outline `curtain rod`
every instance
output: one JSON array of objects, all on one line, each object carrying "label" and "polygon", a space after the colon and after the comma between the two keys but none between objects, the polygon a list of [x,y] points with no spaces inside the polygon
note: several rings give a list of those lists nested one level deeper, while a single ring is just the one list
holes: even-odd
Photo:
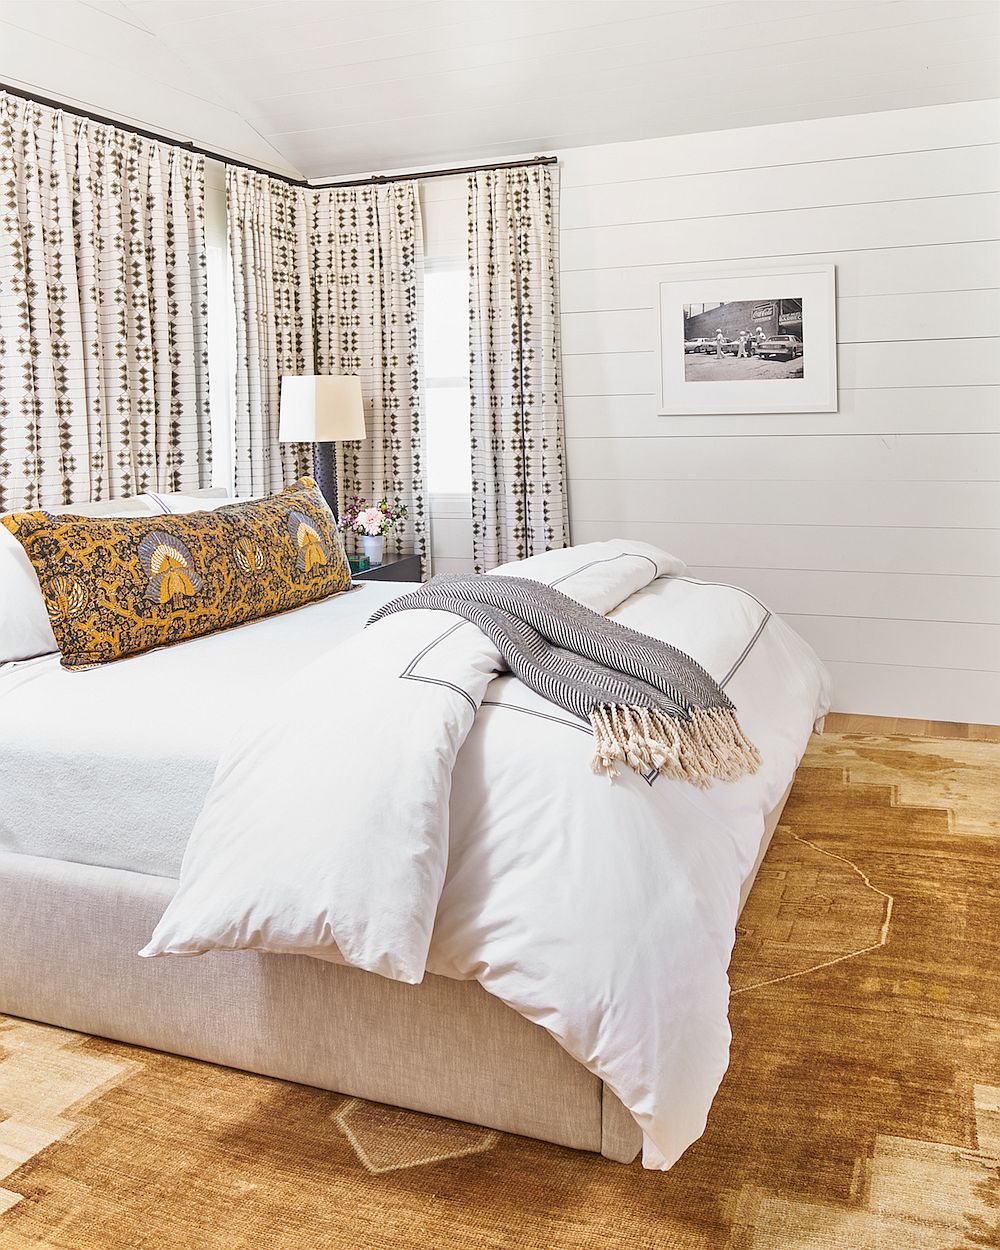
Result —
[{"label": "curtain rod", "polygon": [[558,157],[551,155],[541,155],[523,159],[431,170],[420,172],[377,175],[354,179],[334,180],[323,179],[304,184],[314,189],[332,189],[363,185],[380,184],[411,180],[425,180],[431,178],[453,176],[477,172],[522,167],[528,165],[549,165],[558,163]]},{"label": "curtain rod", "polygon": [[309,180],[282,174],[212,149],[197,145],[193,141],[173,138],[163,133],[143,128],[102,114],[5,83],[0,81],[0,92],[118,129],[157,142],[162,142],[210,159],[267,176],[290,185],[307,189],[328,189],[426,179],[531,165],[548,165],[557,163],[557,157],[549,155],[477,165],[463,166],[424,172],[377,175],[359,178]]}]

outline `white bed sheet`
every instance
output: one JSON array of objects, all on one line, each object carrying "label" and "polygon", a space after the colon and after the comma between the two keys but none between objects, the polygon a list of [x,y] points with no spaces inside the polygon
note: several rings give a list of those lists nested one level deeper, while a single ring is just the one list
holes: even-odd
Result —
[{"label": "white bed sheet", "polygon": [[354,591],[286,614],[98,668],[74,672],[60,668],[58,654],[0,666],[0,850],[177,878],[187,842],[227,739],[273,692],[296,682],[301,671],[332,645],[356,633],[382,604],[414,587],[407,583],[361,582]]}]

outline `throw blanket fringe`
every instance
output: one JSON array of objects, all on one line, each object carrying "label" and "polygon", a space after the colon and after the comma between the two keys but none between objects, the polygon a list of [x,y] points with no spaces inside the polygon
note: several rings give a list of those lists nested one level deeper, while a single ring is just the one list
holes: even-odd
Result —
[{"label": "throw blanket fringe", "polygon": [[647,777],[657,773],[705,788],[715,780],[734,780],[757,771],[762,759],[742,730],[731,702],[711,676],[689,656],[666,643],[619,625],[550,586],[520,576],[472,576],[444,574],[381,608],[368,624],[399,611],[429,609],[450,612],[476,625],[494,645],[510,671],[538,694],[591,724],[595,738],[594,772],[616,778],[619,762]]},{"label": "throw blanket fringe", "polygon": [[723,708],[695,709],[686,723],[649,708],[612,705],[600,705],[589,715],[595,738],[594,772],[613,778],[619,775],[618,762],[623,762],[642,775],[657,773],[686,781],[706,789],[714,779],[733,780],[757,771],[761,762],[757,749],[744,733],[733,710]]}]

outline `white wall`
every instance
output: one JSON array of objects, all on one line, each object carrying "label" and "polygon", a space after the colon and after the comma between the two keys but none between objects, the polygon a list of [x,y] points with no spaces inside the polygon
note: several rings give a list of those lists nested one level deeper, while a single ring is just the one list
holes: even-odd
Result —
[{"label": "white wall", "polygon": [[[758,593],[810,640],[834,672],[836,708],[853,712],[1000,723],[1000,100],[874,114],[562,151],[562,320],[572,537],[577,543],[622,533],[659,543],[686,559],[700,578],[738,583]],[[662,417],[656,415],[656,283],[681,269],[731,260],[738,266],[831,262],[837,265],[840,410],[838,414]],[[426,185],[425,231],[430,252],[464,224],[464,187]],[[460,522],[435,531],[435,547],[450,565],[467,555]]]}]

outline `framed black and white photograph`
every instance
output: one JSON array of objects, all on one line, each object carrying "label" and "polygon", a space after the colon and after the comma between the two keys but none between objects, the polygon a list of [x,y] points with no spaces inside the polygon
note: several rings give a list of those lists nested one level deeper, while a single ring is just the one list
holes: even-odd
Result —
[{"label": "framed black and white photograph", "polygon": [[684,414],[797,413],[837,411],[835,271],[833,265],[766,271],[723,272],[709,269],[658,284],[659,331],[660,414]]}]

